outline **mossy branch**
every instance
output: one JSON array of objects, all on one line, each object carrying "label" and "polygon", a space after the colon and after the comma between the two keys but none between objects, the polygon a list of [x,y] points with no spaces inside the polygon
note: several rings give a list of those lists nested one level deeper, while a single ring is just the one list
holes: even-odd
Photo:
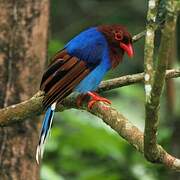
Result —
[{"label": "mossy branch", "polygon": [[[144,143],[143,145],[144,140],[143,133],[135,126],[126,119],[123,115],[118,112],[113,108],[105,104],[99,102],[94,105],[92,110],[89,112],[99,117],[107,124],[112,128],[121,136],[125,139],[140,152],[144,154]],[[13,123],[21,122],[30,117],[32,118],[43,113],[42,102],[43,97],[44,93],[39,91],[30,99],[21,103],[9,106],[0,110],[0,126],[7,126]],[[101,83],[97,91],[100,92],[106,91],[120,87],[130,85],[136,83],[144,82],[144,73],[138,73],[140,74],[128,75],[124,76],[105,81]],[[180,171],[180,160],[168,154],[161,146],[157,145],[157,148],[159,152],[159,162],[172,169]],[[66,98],[62,103],[58,105],[57,111],[62,111],[66,109],[74,108],[78,108],[76,104],[76,96],[71,96]],[[180,69],[172,69],[166,71],[166,78],[173,78],[180,77]],[[146,32],[143,32],[133,37],[134,42],[143,37]],[[88,111],[85,104],[81,109]],[[106,105],[106,111],[103,110]]]},{"label": "mossy branch", "polygon": [[161,156],[161,152],[159,150],[157,143],[157,133],[159,116],[160,100],[161,95],[164,83],[166,70],[169,58],[170,52],[172,49],[172,41],[175,30],[176,25],[177,15],[174,11],[174,7],[173,0],[169,0],[167,4],[167,15],[165,23],[164,28],[162,31],[162,35],[161,40],[159,51],[157,64],[154,75],[153,80],[154,81],[150,83],[152,91],[151,89],[147,102],[146,100],[145,111],[146,116],[145,118],[145,122],[144,143],[144,150],[145,156],[149,161],[156,162],[160,161]]},{"label": "mossy branch", "polygon": [[[43,92],[39,91],[33,97],[26,101],[13,105],[7,107],[2,109],[0,109],[0,126],[10,125],[12,123],[20,122],[27,118],[36,116],[42,114],[43,109],[42,106]],[[144,80],[144,73],[138,73],[138,74],[122,76],[123,77],[116,78],[109,80],[103,81],[100,85],[97,91],[100,92],[108,91],[117,88],[138,83],[142,83]],[[68,108],[77,108],[76,104],[74,103],[75,99],[75,96],[71,97],[69,97],[65,99],[61,106],[59,105],[58,111],[61,111]],[[166,71],[166,77],[167,79],[180,77],[180,69],[172,69]]]},{"label": "mossy branch", "polygon": [[145,38],[144,55],[144,65],[145,77],[144,75],[145,83],[144,82],[145,86],[146,104],[149,101],[150,97],[151,90],[152,88],[153,70],[153,66],[154,50],[155,31],[157,28],[156,19],[158,8],[158,6],[159,0],[149,0],[148,5],[147,19],[146,34]]},{"label": "mossy branch", "polygon": [[[92,110],[88,110],[85,104],[81,109],[88,111],[93,114],[99,117],[122,137],[130,143],[134,147],[143,154],[144,152],[144,147],[143,143],[144,139],[143,134],[139,129],[124,117],[121,113],[117,112],[114,108],[109,106],[109,105],[99,102],[94,105]],[[30,99],[21,103],[17,104],[4,108],[0,110],[0,125],[2,126],[9,125],[13,123],[21,122],[26,119],[30,117],[32,118],[43,113],[42,102],[43,96],[43,92],[38,92]],[[144,78],[144,73],[140,73],[138,74],[125,76],[102,82],[98,90],[101,91],[107,91],[116,88],[136,83],[143,82]],[[157,162],[164,164],[166,167],[180,171],[180,160],[172,156],[165,151],[161,146],[157,145],[157,148],[159,152],[159,161]],[[66,109],[74,108],[78,108],[76,104],[76,96],[71,96],[67,98],[62,102],[63,103],[58,105],[57,111],[62,111]],[[175,70],[174,69],[166,71],[166,78],[171,78],[180,77],[180,70]],[[106,111],[103,109],[106,108]]]}]

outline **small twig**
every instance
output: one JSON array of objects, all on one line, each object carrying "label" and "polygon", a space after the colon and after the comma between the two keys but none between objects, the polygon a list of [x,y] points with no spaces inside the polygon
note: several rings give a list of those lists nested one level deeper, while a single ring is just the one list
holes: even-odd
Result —
[{"label": "small twig", "polygon": [[140,39],[145,36],[146,32],[146,30],[143,31],[138,34],[133,36],[132,41],[133,39],[133,43],[134,43]]}]

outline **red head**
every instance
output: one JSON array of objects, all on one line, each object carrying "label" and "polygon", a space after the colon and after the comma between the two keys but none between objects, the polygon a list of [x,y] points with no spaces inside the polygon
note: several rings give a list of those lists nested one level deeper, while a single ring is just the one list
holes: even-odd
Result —
[{"label": "red head", "polygon": [[110,56],[112,63],[112,67],[116,67],[122,59],[125,51],[129,57],[133,57],[134,53],[132,43],[132,38],[128,31],[127,32],[126,28],[120,25],[100,25],[102,26],[98,26],[98,30],[104,34],[108,42],[110,50]]}]

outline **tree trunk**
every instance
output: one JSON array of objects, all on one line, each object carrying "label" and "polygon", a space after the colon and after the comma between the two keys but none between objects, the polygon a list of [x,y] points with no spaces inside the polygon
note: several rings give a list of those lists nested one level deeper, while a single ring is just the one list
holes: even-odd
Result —
[{"label": "tree trunk", "polygon": [[[0,0],[0,107],[4,107],[24,100],[30,97],[38,90],[43,68],[46,60],[47,44],[48,19],[49,13],[49,4],[48,0]],[[5,180],[7,179],[20,180],[28,179],[29,180],[39,179],[39,169],[35,161],[35,151],[38,138],[38,127],[39,122],[37,117],[36,119],[28,119],[22,123],[17,123],[7,127],[0,127],[0,179]]]}]

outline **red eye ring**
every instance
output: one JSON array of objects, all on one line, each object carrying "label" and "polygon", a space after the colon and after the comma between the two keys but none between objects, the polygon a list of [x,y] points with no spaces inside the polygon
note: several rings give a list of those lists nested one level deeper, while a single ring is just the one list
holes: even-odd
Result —
[{"label": "red eye ring", "polygon": [[115,32],[115,39],[119,41],[123,39],[123,35],[122,31],[118,31],[120,32]]}]

